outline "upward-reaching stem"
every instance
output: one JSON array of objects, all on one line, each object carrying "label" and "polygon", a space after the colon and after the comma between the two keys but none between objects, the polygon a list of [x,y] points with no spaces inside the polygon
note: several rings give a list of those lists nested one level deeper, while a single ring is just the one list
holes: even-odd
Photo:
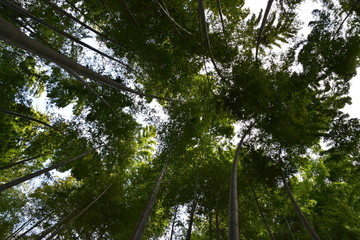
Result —
[{"label": "upward-reaching stem", "polygon": [[54,239],[57,234],[58,234],[65,228],[69,225],[70,225],[85,212],[105,194],[111,186],[113,184],[110,184],[102,193],[89,204],[77,214],[73,217],[66,223],[63,224],[47,238],[48,240],[53,239]]},{"label": "upward-reaching stem", "polygon": [[307,232],[310,236],[312,240],[320,240],[320,238],[314,230],[304,215],[302,211],[298,205],[292,193],[284,176],[282,176],[282,180],[286,191],[288,196],[289,197],[294,208],[300,220],[304,226]]},{"label": "upward-reaching stem", "polygon": [[88,154],[95,149],[92,149],[73,158],[53,165],[49,167],[43,169],[33,173],[12,181],[8,183],[1,185],[0,186],[0,192],[1,192],[7,189],[15,186],[21,183],[40,175],[44,173],[48,172],[52,170],[60,167],[66,164],[76,160]]},{"label": "upward-reaching stem", "polygon": [[134,71],[134,72],[136,71],[129,66],[125,64],[121,61],[97,49],[67,33],[46,22],[34,15],[22,8],[18,6],[13,3],[6,0],[1,0],[0,4],[1,3],[12,9],[17,12],[32,19],[37,22],[43,25],[59,34],[64,36],[69,39],[93,51],[101,55],[102,56],[117,62],[128,69]]},{"label": "upward-reaching stem", "polygon": [[91,31],[101,37],[111,42],[121,48],[127,51],[132,52],[131,50],[119,43],[113,40],[106,35],[96,30],[85,23],[76,18],[64,10],[60,7],[48,0],[42,0],[40,1],[44,2],[53,8],[57,11],[66,16],[77,23]]},{"label": "upward-reaching stem", "polygon": [[162,180],[166,172],[167,167],[169,159],[170,158],[167,158],[164,164],[160,174],[155,184],[142,215],[139,220],[131,237],[131,240],[141,240],[147,224],[147,222],[149,218],[157,198],[157,194],[159,190]]},{"label": "upward-reaching stem", "polygon": [[172,100],[172,99],[160,97],[140,92],[127,87],[115,81],[101,75],[80,64],[56,51],[29,37],[23,33],[16,27],[10,23],[0,16],[0,39],[1,39],[8,43],[26,50],[50,61],[57,64],[65,69],[70,69],[78,74],[89,78],[100,83],[107,85],[115,89],[132,93],[142,96],[147,97],[165,100]]},{"label": "upward-reaching stem", "polygon": [[2,170],[10,168],[19,164],[21,164],[29,161],[35,159],[39,158],[45,155],[46,154],[43,154],[33,157],[28,158],[14,163],[9,164],[5,166],[0,167],[0,170]]},{"label": "upward-reaching stem", "polygon": [[30,116],[28,116],[21,114],[11,111],[3,109],[0,108],[0,113],[4,113],[5,114],[19,117],[30,120],[31,121],[33,121],[41,124],[50,128],[54,129],[54,127],[47,123],[43,121],[37,119]]},{"label": "upward-reaching stem", "polygon": [[251,124],[248,128],[243,134],[243,135],[238,144],[234,158],[231,174],[230,183],[230,188],[229,209],[229,214],[228,239],[231,240],[239,240],[240,238],[239,229],[238,212],[237,191],[237,169],[239,154],[246,136],[249,134],[252,128],[253,124]]},{"label": "upward-reaching stem", "polygon": [[258,52],[261,38],[263,30],[264,30],[268,15],[270,11],[271,6],[273,2],[273,0],[268,0],[267,6],[263,17],[261,26],[259,30],[259,32],[257,38],[256,51],[255,56],[255,60],[259,59],[258,58]]}]

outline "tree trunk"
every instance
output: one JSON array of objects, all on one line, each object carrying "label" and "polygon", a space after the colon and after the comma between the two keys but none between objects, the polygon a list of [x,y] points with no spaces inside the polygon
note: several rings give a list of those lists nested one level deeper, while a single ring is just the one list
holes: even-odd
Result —
[{"label": "tree trunk", "polygon": [[175,208],[174,216],[172,224],[170,236],[170,240],[172,240],[173,235],[174,233],[176,220],[177,218],[177,211],[179,206],[178,204]]},{"label": "tree trunk", "polygon": [[210,56],[210,59],[213,65],[216,72],[225,83],[229,83],[228,82],[223,76],[217,66],[213,56],[212,49],[209,38],[207,29],[206,22],[205,13],[204,0],[198,0],[198,8],[200,21],[201,25],[201,29],[203,34],[205,43],[207,48],[208,48]]},{"label": "tree trunk", "polygon": [[28,17],[41,24],[52,30],[57,33],[81,45],[84,47],[89,49],[101,55],[102,56],[112,60],[120,64],[130,70],[135,71],[134,69],[133,69],[129,66],[125,64],[121,61],[105,53],[104,53],[80,40],[69,34],[61,30],[46,22],[32,14],[26,10],[17,5],[6,0],[2,0],[1,2],[8,7],[24,16]]},{"label": "tree trunk", "polygon": [[209,240],[213,239],[212,238],[212,208],[209,212]]},{"label": "tree trunk", "polygon": [[27,51],[44,58],[64,68],[69,69],[75,72],[80,75],[84,76],[93,80],[111,87],[115,89],[136,94],[141,96],[160,99],[165,100],[172,100],[172,99],[160,97],[155,96],[137,91],[127,87],[115,81],[101,75],[81,65],[75,61],[50,48],[45,46],[37,40],[32,39],[23,33],[17,28],[13,25],[0,16],[0,39],[1,39],[10,44],[24,49]]},{"label": "tree trunk", "polygon": [[91,92],[101,100],[99,101],[101,101],[110,108],[112,108],[110,104],[97,92],[84,80],[77,74],[73,71],[69,69],[66,69],[64,68],[68,73],[74,77],[79,81]]},{"label": "tree trunk", "polygon": [[39,158],[45,155],[46,154],[43,154],[33,157],[28,158],[24,160],[19,161],[14,163],[9,164],[5,166],[0,167],[0,170],[2,170],[10,168],[19,164],[22,164],[31,160]]},{"label": "tree trunk", "polygon": [[60,13],[64,15],[89,30],[106,40],[107,40],[121,48],[129,52],[133,52],[131,50],[119,43],[113,40],[104,34],[94,29],[85,23],[74,17],[70,14],[64,10],[60,7],[53,3],[48,0],[40,0],[43,2],[47,4]]},{"label": "tree trunk", "polygon": [[16,238],[15,240],[17,240],[21,239],[28,233],[38,226],[52,214],[50,214],[48,215],[37,222],[30,228]]},{"label": "tree trunk", "polygon": [[48,237],[47,240],[55,239],[55,236],[58,234],[65,228],[69,225],[70,225],[85,212],[105,194],[112,185],[111,183],[102,193],[89,204],[81,211],[76,215],[70,219],[67,223],[61,224],[61,226]]},{"label": "tree trunk", "polygon": [[292,238],[292,240],[296,240],[295,239],[293,235],[291,227],[286,217],[284,215],[284,219],[288,227],[290,234]]},{"label": "tree trunk", "polygon": [[42,174],[65,165],[66,164],[76,160],[88,154],[92,151],[94,151],[94,149],[92,149],[73,158],[53,165],[31,174],[29,174],[21,178],[17,179],[5,184],[1,185],[0,186],[0,192],[1,192],[7,189],[15,186],[21,183],[38,176]]},{"label": "tree trunk", "polygon": [[273,2],[273,0],[268,0],[267,6],[263,17],[261,27],[260,27],[257,39],[256,50],[255,56],[255,60],[259,59],[258,58],[258,52],[261,38],[263,30],[264,30],[268,15],[270,11],[271,6]]},{"label": "tree trunk", "polygon": [[193,35],[193,34],[184,28],[179,24],[176,22],[174,18],[172,18],[172,17],[168,11],[162,6],[158,0],[153,0],[160,8],[164,13],[175,25],[176,26],[178,27],[185,32],[191,35]]},{"label": "tree trunk", "polygon": [[229,213],[228,234],[228,239],[231,240],[239,240],[240,238],[239,228],[238,213],[237,191],[237,171],[238,159],[240,152],[242,146],[246,136],[250,133],[252,128],[255,123],[255,122],[251,124],[250,124],[244,133],[238,144],[234,158],[231,174],[230,183],[230,187],[229,208]]},{"label": "tree trunk", "polygon": [[131,237],[131,240],[141,240],[147,224],[147,222],[149,218],[154,206],[156,202],[157,194],[159,190],[162,180],[165,174],[169,159],[167,158],[162,169],[160,174],[153,189],[149,199],[145,208],[142,215],[139,220]]},{"label": "tree trunk", "polygon": [[320,238],[314,230],[304,215],[302,211],[298,205],[292,193],[284,176],[282,176],[283,183],[286,190],[287,194],[290,199],[293,206],[300,220],[304,226],[307,232],[310,236],[312,240],[320,240]]},{"label": "tree trunk", "polygon": [[218,210],[219,212],[218,205],[218,198],[216,201],[216,207],[215,211],[216,217],[216,240],[220,240],[220,236],[219,225],[219,215]]},{"label": "tree trunk", "polygon": [[193,223],[195,213],[197,205],[197,197],[195,197],[195,199],[193,201],[191,210],[189,218],[189,225],[187,230],[186,239],[187,240],[191,240],[191,236]]},{"label": "tree trunk", "polygon": [[[3,109],[0,108],[0,113],[5,113],[3,114],[11,115],[19,117],[32,121],[39,123],[50,128],[54,129],[54,127],[53,127],[47,123],[45,122],[32,117],[21,114],[11,111]],[[1,15],[0,17],[0,24],[1,22]]]},{"label": "tree trunk", "polygon": [[36,240],[41,240],[54,230],[59,226],[60,226],[68,220],[73,213],[73,212],[70,213],[60,219],[57,223],[50,227],[46,229],[38,235],[36,236]]},{"label": "tree trunk", "polygon": [[249,181],[252,192],[255,199],[256,204],[258,208],[262,219],[265,225],[269,235],[270,236],[272,240],[276,240],[275,239],[271,231],[267,221],[264,215],[260,205],[255,191],[251,182],[252,181]]},{"label": "tree trunk", "polygon": [[30,218],[29,220],[24,223],[17,229],[6,238],[5,240],[14,239],[15,235],[16,235],[31,222],[32,222],[33,218]]}]

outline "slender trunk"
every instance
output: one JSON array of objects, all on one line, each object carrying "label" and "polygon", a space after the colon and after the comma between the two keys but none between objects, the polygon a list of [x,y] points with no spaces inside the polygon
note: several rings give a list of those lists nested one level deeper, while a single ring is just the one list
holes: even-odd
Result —
[{"label": "slender trunk", "polygon": [[177,217],[177,213],[179,205],[177,205],[175,209],[174,216],[172,224],[170,236],[170,240],[172,240],[175,228],[175,225]]},{"label": "slender trunk", "polygon": [[296,240],[295,239],[293,235],[291,227],[286,217],[284,215],[284,219],[288,227],[290,234],[292,238],[292,240]]},{"label": "slender trunk", "polygon": [[95,203],[105,194],[112,185],[111,183],[102,193],[89,204],[81,211],[78,214],[73,217],[67,222],[63,224],[47,238],[47,240],[54,239],[57,234],[58,234],[65,228],[69,225],[70,225],[85,212]]},{"label": "slender trunk", "polygon": [[88,154],[95,149],[91,149],[93,150],[88,151],[77,156],[73,158],[53,165],[49,167],[43,169],[34,173],[30,174],[27,175],[18,179],[12,181],[8,183],[0,185],[0,192],[1,192],[7,189],[15,186],[21,183],[38,176],[44,173],[46,173],[52,170],[60,167],[65,165],[66,164],[76,160]]},{"label": "slender trunk", "polygon": [[46,154],[43,154],[33,157],[28,158],[24,160],[19,161],[14,163],[9,164],[5,166],[0,167],[0,170],[2,170],[10,168],[19,164],[22,164],[31,160],[39,158],[45,155]]},{"label": "slender trunk", "polygon": [[28,233],[38,226],[51,215],[47,215],[47,216],[43,218],[37,222],[30,228],[16,238],[15,240],[17,240],[21,239]]},{"label": "slender trunk", "polygon": [[219,212],[218,205],[218,198],[216,201],[216,207],[215,211],[216,217],[216,240],[220,240],[220,236],[219,225],[219,215],[218,210]]},{"label": "slender trunk", "polygon": [[109,86],[115,89],[132,93],[142,96],[147,97],[160,99],[165,100],[171,100],[173,99],[164,98],[155,96],[137,91],[127,87],[115,81],[101,75],[81,65],[75,61],[50,48],[45,46],[38,41],[30,38],[13,25],[0,16],[0,38],[6,42],[13,45],[24,49],[28,51],[46,59],[64,68],[69,69],[75,72],[80,75],[84,76],[98,82]]},{"label": "slender trunk", "polygon": [[82,26],[96,34],[104,39],[105,39],[116,45],[121,48],[127,51],[132,52],[131,50],[119,43],[113,40],[104,34],[94,29],[85,23],[76,18],[64,10],[60,7],[53,3],[48,0],[40,0],[43,2],[47,4],[60,13],[64,15]]},{"label": "slender trunk", "polygon": [[54,127],[53,127],[47,123],[45,122],[32,117],[21,114],[11,111],[3,109],[0,108],[0,113],[5,113],[3,114],[11,115],[19,117],[32,121],[39,123],[50,128],[54,129]]},{"label": "slender trunk", "polygon": [[209,240],[213,239],[212,238],[212,208],[209,212]]},{"label": "slender trunk", "polygon": [[73,213],[73,212],[70,213],[60,219],[57,223],[50,227],[46,229],[38,235],[36,236],[36,240],[40,240],[44,238],[44,237],[53,231],[58,227],[62,225],[64,223],[70,218]]},{"label": "slender trunk", "polygon": [[358,0],[353,6],[348,13],[339,26],[333,35],[333,38],[337,35],[340,30],[347,19],[352,13],[356,8],[357,6],[360,2],[360,0]]},{"label": "slender trunk", "polygon": [[33,218],[30,218],[29,220],[24,223],[17,229],[6,238],[5,240],[14,239],[15,235],[16,235],[25,227],[31,222],[32,222]]},{"label": "slender trunk", "polygon": [[184,28],[173,19],[169,13],[161,4],[158,0],[153,0],[160,8],[171,21],[178,27],[185,32],[191,35],[193,35],[193,34]]},{"label": "slender trunk", "polygon": [[237,189],[237,168],[240,151],[246,136],[249,134],[254,124],[253,122],[247,129],[244,133],[238,144],[234,158],[231,174],[230,183],[230,187],[229,208],[229,213],[228,234],[228,239],[231,240],[239,240],[240,238],[239,228],[238,213]]},{"label": "slender trunk", "polygon": [[256,51],[255,58],[257,61],[258,57],[258,52],[261,38],[263,30],[264,30],[268,15],[270,11],[271,6],[273,2],[273,0],[268,0],[267,6],[263,17],[261,27],[260,26],[259,32],[257,38]]},{"label": "slender trunk", "polygon": [[275,239],[271,231],[267,221],[265,217],[261,207],[258,200],[256,193],[250,180],[250,185],[253,195],[255,199],[256,204],[258,208],[262,219],[265,225],[269,235],[270,236],[272,240],[276,240]]},{"label": "slender trunk", "polygon": [[284,176],[282,176],[283,183],[286,190],[287,194],[290,199],[293,206],[300,220],[304,226],[307,232],[310,236],[312,240],[320,240],[320,238],[314,230],[304,215],[302,211],[298,205],[292,193]]},{"label": "slender trunk", "polygon": [[154,206],[156,202],[158,192],[163,178],[166,172],[167,167],[169,159],[170,158],[167,158],[162,169],[150,196],[150,197],[144,210],[142,215],[139,220],[131,237],[131,240],[141,240],[147,224],[147,222],[149,218]]},{"label": "slender trunk", "polygon": [[97,92],[84,80],[77,74],[73,71],[69,69],[64,68],[66,69],[65,70],[73,76],[79,81],[91,92],[96,96],[106,105],[110,108],[111,108],[111,105]]},{"label": "slender trunk", "polygon": [[227,35],[225,30],[225,26],[223,17],[221,4],[220,0],[217,0],[217,4],[219,12],[221,22],[223,34],[224,36],[225,42],[227,49],[229,48],[227,39]]},{"label": "slender trunk", "polygon": [[186,239],[187,240],[191,240],[191,236],[193,223],[195,213],[197,205],[197,197],[195,197],[195,199],[193,201],[191,210],[189,218],[189,225],[187,230]]},{"label": "slender trunk", "polygon": [[140,31],[141,32],[143,33],[143,31],[141,27],[138,23],[135,16],[130,8],[130,7],[127,2],[126,0],[121,0],[123,1],[126,8],[126,9],[130,15],[136,25]]},{"label": "slender trunk", "polygon": [[97,49],[87,44],[82,41],[63,31],[44,21],[17,5],[6,0],[1,0],[1,3],[21,14],[32,19],[37,22],[45,26],[59,34],[64,36],[69,39],[93,51],[101,55],[102,56],[117,62],[130,70],[135,71],[131,67],[125,64],[121,61],[105,53],[104,53]]},{"label": "slender trunk", "polygon": [[216,72],[225,83],[229,83],[228,82],[223,76],[218,68],[214,59],[210,42],[206,25],[205,10],[204,4],[204,0],[198,0],[199,17],[200,17],[201,28],[204,38],[204,40],[209,51],[210,55],[210,59],[213,65]]}]

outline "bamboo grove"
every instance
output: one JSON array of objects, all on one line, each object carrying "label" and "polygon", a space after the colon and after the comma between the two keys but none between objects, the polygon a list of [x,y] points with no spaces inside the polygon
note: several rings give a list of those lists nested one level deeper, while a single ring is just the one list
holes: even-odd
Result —
[{"label": "bamboo grove", "polygon": [[[360,0],[319,0],[313,5],[301,0],[268,0],[259,12],[252,13],[242,0],[25,0],[0,0],[0,239],[217,239],[242,240],[265,239],[360,239],[360,122],[341,111],[352,100],[348,95],[351,80],[359,67],[360,45]],[[311,19],[303,19],[304,14],[311,14]],[[315,7],[303,9],[304,4]]]}]

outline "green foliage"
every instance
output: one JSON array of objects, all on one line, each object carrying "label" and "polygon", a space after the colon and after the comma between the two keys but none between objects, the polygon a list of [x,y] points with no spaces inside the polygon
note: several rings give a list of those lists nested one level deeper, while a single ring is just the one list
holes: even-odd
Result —
[{"label": "green foliage", "polygon": [[[263,12],[252,14],[244,6],[244,1],[224,0],[220,2],[224,22],[220,18],[220,10],[216,1],[204,1],[206,20],[212,56],[203,39],[197,1],[163,0],[141,1],[88,0],[59,0],[53,3],[114,41],[93,34],[43,1],[15,1],[19,6],[57,28],[84,41],[88,36],[98,44],[96,48],[123,62],[119,64],[90,53],[66,37],[0,4],[0,14],[31,37],[105,76],[131,88],[165,97],[172,97],[173,101],[142,99],[127,92],[119,92],[85,78],[81,81],[63,69],[15,47],[0,43],[0,107],[49,123],[54,129],[47,128],[27,119],[0,113],[0,167],[36,156],[40,157],[1,171],[0,183],[4,184],[91,150],[92,152],[45,175],[2,192],[0,196],[0,238],[6,238],[26,221],[33,219],[16,237],[29,230],[23,238],[30,239],[69,216],[65,223],[80,212],[109,186],[108,191],[71,224],[67,225],[56,237],[60,239],[130,239],[155,186],[160,185],[142,239],[168,238],[174,221],[174,239],[184,238],[188,227],[187,219],[195,200],[197,205],[191,239],[226,239],[228,228],[229,181],[235,150],[234,142],[238,142],[248,125],[252,127],[246,136],[239,155],[238,198],[241,239],[269,239],[260,211],[276,239],[306,239],[307,235],[295,213],[281,181],[282,174],[288,178],[290,187],[299,206],[322,239],[358,239],[360,235],[359,217],[359,139],[360,125],[358,119],[351,119],[340,111],[351,100],[348,96],[349,82],[359,65],[359,9],[354,1],[322,1],[323,9],[313,11],[314,19],[310,24],[311,33],[302,40],[300,35],[301,25],[297,8],[303,1],[276,1],[272,7],[262,34],[258,59],[253,59]],[[46,95],[46,112],[37,112],[32,105],[34,98]],[[71,108],[64,118],[57,113]],[[157,182],[165,165],[166,169],[161,182]],[[175,209],[179,210],[177,219],[173,219]],[[214,69],[210,57],[219,70]]]}]

